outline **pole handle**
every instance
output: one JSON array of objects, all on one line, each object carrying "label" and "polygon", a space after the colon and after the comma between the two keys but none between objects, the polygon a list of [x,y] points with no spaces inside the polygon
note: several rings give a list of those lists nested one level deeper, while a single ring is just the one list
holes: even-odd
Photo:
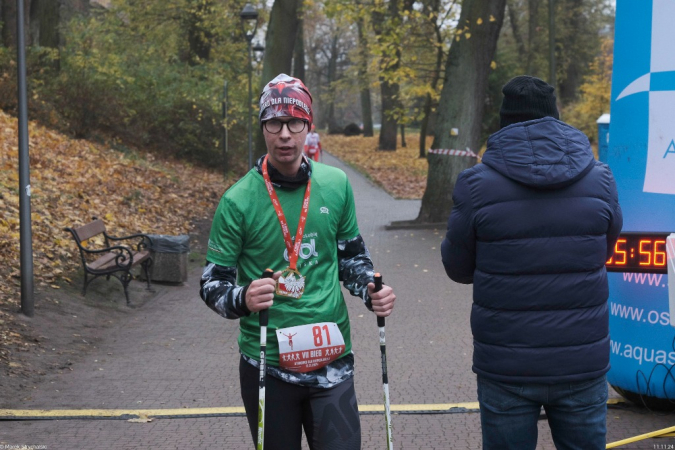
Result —
[{"label": "pole handle", "polygon": [[[268,309],[264,309],[259,312],[259,325],[262,326],[268,326]],[[272,278],[274,273],[273,270],[268,268],[262,273],[261,278]]]},{"label": "pole handle", "polygon": [[[374,281],[375,287],[374,291],[377,292],[381,290],[383,286],[382,277],[380,273],[376,273],[374,277]],[[384,327],[385,325],[385,319],[386,318],[377,316],[377,321],[378,327]]]}]

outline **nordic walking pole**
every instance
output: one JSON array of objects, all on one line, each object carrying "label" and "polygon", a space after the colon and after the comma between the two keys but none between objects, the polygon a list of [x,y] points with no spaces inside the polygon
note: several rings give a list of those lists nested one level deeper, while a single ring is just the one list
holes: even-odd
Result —
[{"label": "nordic walking pole", "polygon": [[[257,450],[263,450],[264,448],[265,393],[266,371],[266,354],[267,336],[268,314],[268,309],[264,309],[259,312],[260,338],[260,357],[259,388],[258,422],[258,429]],[[270,269],[266,269],[260,278],[272,278],[274,272]]]},{"label": "nordic walking pole", "polygon": [[[385,329],[385,318],[377,316],[377,321],[379,329],[379,335],[381,355],[382,376],[384,395],[385,418],[387,437],[387,450],[393,450],[392,429],[388,380],[386,356]],[[382,278],[381,274],[377,273],[374,275],[375,292],[382,290]]]}]

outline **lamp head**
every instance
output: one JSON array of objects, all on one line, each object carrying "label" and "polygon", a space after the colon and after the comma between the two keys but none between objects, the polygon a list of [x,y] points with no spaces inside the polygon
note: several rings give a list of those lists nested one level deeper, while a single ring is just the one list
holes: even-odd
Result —
[{"label": "lamp head", "polygon": [[240,18],[242,21],[245,36],[249,43],[251,42],[255,33],[257,29],[258,21],[258,13],[256,9],[250,3],[246,3],[246,4],[240,13]]}]

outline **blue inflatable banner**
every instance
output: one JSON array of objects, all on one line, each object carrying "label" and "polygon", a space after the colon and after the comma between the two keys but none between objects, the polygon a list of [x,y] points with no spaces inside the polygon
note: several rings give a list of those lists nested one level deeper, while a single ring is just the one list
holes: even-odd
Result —
[{"label": "blue inflatable banner", "polygon": [[[611,103],[611,118],[607,161],[615,176],[624,217],[624,232],[675,232],[675,0],[617,0]],[[642,396],[675,400],[675,332],[670,318],[675,312],[669,310],[668,279],[665,273],[608,273],[610,285],[610,299],[611,369],[608,375],[609,382],[622,390]],[[651,249],[654,258],[665,258],[660,248]]]}]

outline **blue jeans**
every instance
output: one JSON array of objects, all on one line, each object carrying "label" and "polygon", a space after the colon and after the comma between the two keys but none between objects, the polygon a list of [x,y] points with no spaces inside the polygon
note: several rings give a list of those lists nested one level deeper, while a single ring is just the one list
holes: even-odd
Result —
[{"label": "blue jeans", "polygon": [[481,419],[483,446],[484,450],[510,449],[517,450],[532,450],[536,448],[538,431],[537,424],[542,405],[545,410],[554,443],[558,450],[598,450],[606,448],[606,418],[608,391],[606,377],[604,376],[581,382],[554,384],[530,384],[504,383],[478,376],[477,380]]}]

